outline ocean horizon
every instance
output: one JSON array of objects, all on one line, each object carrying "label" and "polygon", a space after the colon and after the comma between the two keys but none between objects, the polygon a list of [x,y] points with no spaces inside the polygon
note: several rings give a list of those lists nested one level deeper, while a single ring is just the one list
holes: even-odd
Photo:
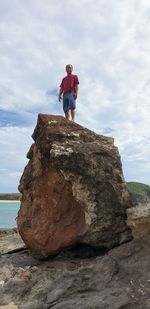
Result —
[{"label": "ocean horizon", "polygon": [[18,211],[20,207],[20,201],[16,202],[9,202],[10,201],[3,203],[4,202],[0,202],[0,228],[12,228],[16,227],[16,221],[15,219],[17,215]]}]

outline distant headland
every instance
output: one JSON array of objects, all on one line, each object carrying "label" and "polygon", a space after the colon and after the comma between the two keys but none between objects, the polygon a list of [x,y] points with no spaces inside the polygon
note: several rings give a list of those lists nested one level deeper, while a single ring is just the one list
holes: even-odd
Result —
[{"label": "distant headland", "polygon": [[6,200],[11,201],[19,201],[21,197],[21,194],[19,193],[0,193],[0,201],[8,201]]}]

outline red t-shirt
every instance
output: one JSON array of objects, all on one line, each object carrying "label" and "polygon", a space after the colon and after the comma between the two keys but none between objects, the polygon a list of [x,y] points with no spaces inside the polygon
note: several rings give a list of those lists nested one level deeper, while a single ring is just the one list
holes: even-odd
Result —
[{"label": "red t-shirt", "polygon": [[63,94],[65,94],[67,92],[71,92],[75,93],[76,91],[76,87],[79,83],[78,77],[77,75],[69,74],[67,76],[63,78],[60,86],[63,90]]}]

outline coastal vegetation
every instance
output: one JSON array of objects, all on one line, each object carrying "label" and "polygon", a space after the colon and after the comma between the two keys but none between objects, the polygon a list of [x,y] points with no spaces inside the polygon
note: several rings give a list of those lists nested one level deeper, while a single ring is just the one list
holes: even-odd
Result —
[{"label": "coastal vegetation", "polygon": [[142,183],[134,182],[127,182],[127,185],[128,189],[132,194],[139,204],[140,203],[150,203],[150,186]]}]

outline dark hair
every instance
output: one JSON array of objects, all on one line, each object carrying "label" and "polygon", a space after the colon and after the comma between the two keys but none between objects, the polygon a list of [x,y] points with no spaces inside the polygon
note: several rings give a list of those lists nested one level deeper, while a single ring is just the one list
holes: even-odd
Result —
[{"label": "dark hair", "polygon": [[72,67],[73,70],[73,65],[69,64],[68,65],[67,63],[66,68],[68,67]]}]

